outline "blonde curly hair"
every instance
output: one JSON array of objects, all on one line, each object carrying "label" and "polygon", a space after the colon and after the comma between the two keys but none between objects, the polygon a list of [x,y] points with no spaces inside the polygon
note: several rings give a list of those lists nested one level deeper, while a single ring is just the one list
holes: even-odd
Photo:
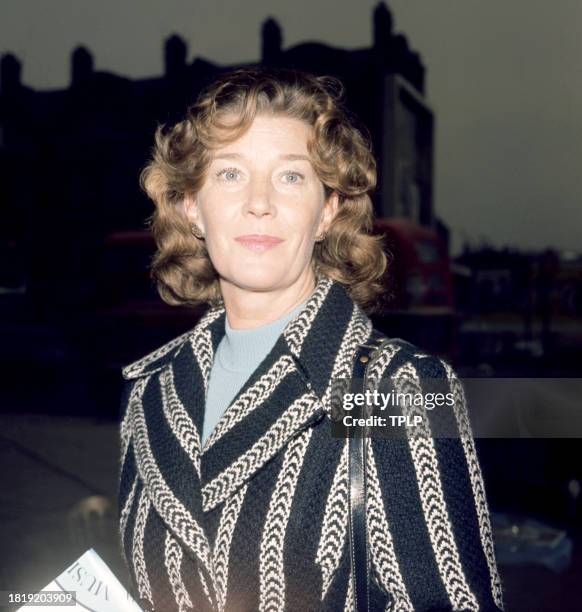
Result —
[{"label": "blonde curly hair", "polygon": [[222,304],[218,275],[210,259],[203,240],[194,237],[182,205],[187,195],[195,195],[205,180],[213,149],[235,140],[249,128],[255,116],[261,114],[281,115],[302,120],[312,127],[312,137],[308,143],[308,151],[315,171],[323,185],[326,199],[334,192],[338,194],[338,209],[323,241],[314,243],[312,265],[315,271],[343,284],[353,300],[370,313],[376,311],[383,293],[387,259],[382,247],[382,237],[373,234],[373,208],[370,196],[376,185],[376,165],[368,132],[342,104],[344,90],[340,80],[326,76],[318,77],[298,70],[257,68],[239,69],[223,75],[210,85],[188,109],[184,118],[173,126],[157,125],[151,161],[140,172],[140,185],[155,204],[155,210],[148,220],[157,248],[149,269],[162,300],[173,305]]}]

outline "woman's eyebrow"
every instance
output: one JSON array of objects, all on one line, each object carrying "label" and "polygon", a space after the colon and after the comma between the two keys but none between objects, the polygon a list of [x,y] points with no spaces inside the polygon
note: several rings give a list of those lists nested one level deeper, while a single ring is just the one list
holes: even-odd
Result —
[{"label": "woman's eyebrow", "polygon": [[284,160],[291,161],[304,160],[310,162],[311,160],[309,156],[301,154],[285,154],[287,155],[283,155],[279,156],[279,158]]},{"label": "woman's eyebrow", "polygon": [[[288,161],[292,161],[303,160],[310,162],[311,160],[309,156],[301,154],[283,154],[279,156],[279,159]],[[243,159],[245,156],[239,153],[233,152],[231,153],[221,153],[214,156],[213,155],[213,159]]]}]

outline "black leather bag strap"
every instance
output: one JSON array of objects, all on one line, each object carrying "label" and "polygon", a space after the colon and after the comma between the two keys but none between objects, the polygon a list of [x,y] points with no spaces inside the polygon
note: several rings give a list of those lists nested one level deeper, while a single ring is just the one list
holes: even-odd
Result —
[{"label": "black leather bag strap", "polygon": [[[366,428],[361,428],[361,437],[349,437],[348,442],[349,514],[349,539],[352,570],[351,575],[356,612],[369,612],[370,600],[370,564],[367,537],[366,514],[366,495],[367,491],[366,474]],[[359,346],[357,351],[354,369],[354,379],[362,379],[363,384],[372,353],[380,346],[386,336],[374,330],[369,341]]]}]

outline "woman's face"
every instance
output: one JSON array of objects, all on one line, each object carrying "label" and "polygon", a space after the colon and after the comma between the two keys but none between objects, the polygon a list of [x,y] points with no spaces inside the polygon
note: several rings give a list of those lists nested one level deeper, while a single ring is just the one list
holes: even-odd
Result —
[{"label": "woman's face", "polygon": [[326,231],[337,208],[337,194],[332,194],[326,203],[323,185],[317,176],[308,156],[307,144],[312,128],[300,120],[282,116],[261,116],[255,118],[247,132],[237,140],[214,151],[204,184],[194,198],[187,198],[184,205],[189,221],[197,224],[204,235],[209,256],[222,282],[252,291],[272,291],[286,288],[313,275],[311,261],[315,236]]}]

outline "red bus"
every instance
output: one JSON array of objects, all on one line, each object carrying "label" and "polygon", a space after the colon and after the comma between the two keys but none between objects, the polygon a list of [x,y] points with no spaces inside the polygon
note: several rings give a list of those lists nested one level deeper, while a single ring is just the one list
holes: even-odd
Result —
[{"label": "red bus", "polygon": [[381,218],[376,220],[374,229],[375,233],[384,235],[384,246],[389,258],[388,283],[387,289],[392,295],[385,315],[375,318],[376,325],[392,336],[398,336],[415,344],[424,349],[453,360],[456,355],[456,327],[451,266],[446,244],[434,229],[422,226],[408,220],[396,218],[392,219]]}]

